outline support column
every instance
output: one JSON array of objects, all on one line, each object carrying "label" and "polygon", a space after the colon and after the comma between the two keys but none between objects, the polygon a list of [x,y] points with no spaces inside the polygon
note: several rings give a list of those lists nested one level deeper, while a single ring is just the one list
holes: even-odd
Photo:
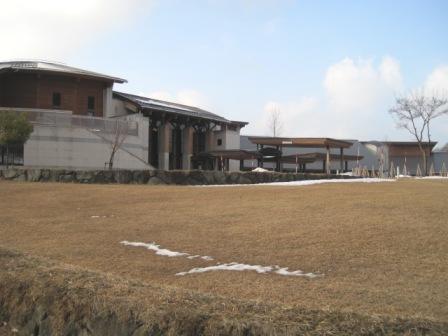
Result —
[{"label": "support column", "polygon": [[[274,169],[278,172],[282,171],[281,170],[280,163],[281,163],[280,156],[277,156],[276,159],[276,169]],[[277,151],[281,150],[279,148],[279,146],[276,146]]]},{"label": "support column", "polygon": [[159,131],[159,169],[164,170],[169,170],[169,145],[171,133],[171,128],[169,122],[165,122],[160,126]]},{"label": "support column", "polygon": [[193,135],[194,129],[190,126],[186,126],[183,131],[182,136],[183,137],[182,142],[182,169],[187,170],[191,170],[191,159],[193,152]]},{"label": "support column", "polygon": [[326,173],[328,176],[331,172],[330,161],[330,148],[327,144],[326,149],[326,160],[325,165],[326,169]]},{"label": "support column", "polygon": [[214,141],[214,135],[212,130],[207,130],[205,134],[205,150],[208,151],[212,151],[214,146],[213,147]]},{"label": "support column", "polygon": [[342,147],[340,149],[340,170],[342,174],[344,171],[344,151]]},{"label": "support column", "polygon": [[113,106],[113,101],[112,103],[113,98],[112,85],[103,89],[103,107],[102,116],[106,118],[108,117],[112,117],[114,115]]}]

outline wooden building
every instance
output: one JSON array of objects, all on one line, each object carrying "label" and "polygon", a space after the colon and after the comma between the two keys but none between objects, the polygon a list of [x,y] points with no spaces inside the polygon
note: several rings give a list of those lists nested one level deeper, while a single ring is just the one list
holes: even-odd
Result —
[{"label": "wooden building", "polygon": [[[12,62],[0,62],[0,110],[26,113],[35,126],[35,130],[22,151],[18,151],[13,161],[19,164],[42,166],[104,168],[117,123],[133,124],[126,128],[126,138],[118,152],[119,164],[114,167],[160,169],[218,169],[239,170],[240,162],[234,158],[234,151],[239,149],[240,129],[248,123],[230,120],[200,108],[114,91],[112,86],[116,83],[125,83],[126,80],[57,63],[41,61],[16,61]],[[225,165],[220,164],[214,151],[219,151],[227,160]],[[4,163],[4,159],[0,158],[0,164]]]},{"label": "wooden building", "polygon": [[73,114],[103,117],[111,106],[113,84],[127,82],[122,79],[80,69],[61,64],[39,61],[20,61],[18,62],[0,62],[0,107],[8,107],[63,110],[72,111]]}]

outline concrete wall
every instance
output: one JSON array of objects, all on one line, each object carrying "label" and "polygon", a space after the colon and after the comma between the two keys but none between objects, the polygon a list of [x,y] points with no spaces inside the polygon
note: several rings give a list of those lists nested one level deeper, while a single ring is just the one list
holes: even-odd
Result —
[{"label": "concrete wall", "polygon": [[440,172],[442,169],[444,165],[446,170],[447,168],[448,170],[448,152],[444,151],[433,152],[433,158],[434,166],[436,173],[440,173]]},{"label": "concrete wall", "polygon": [[[83,168],[104,168],[109,160],[111,149],[110,141],[111,135],[108,135],[83,128],[59,127],[40,125],[34,125],[34,130],[30,138],[26,143],[24,147],[24,166],[52,167]],[[133,169],[153,169],[146,163],[148,150],[144,145],[140,136],[134,136],[128,135],[123,144],[116,154],[114,162],[114,168]]]},{"label": "concrete wall", "polygon": [[[240,149],[240,129],[238,128],[235,130],[228,129],[227,127],[223,126],[223,128],[218,131],[214,131],[214,145],[212,150],[223,150],[236,149]],[[229,171],[240,171],[240,162],[237,160],[229,160]],[[221,145],[218,145],[218,139],[222,141]]]}]

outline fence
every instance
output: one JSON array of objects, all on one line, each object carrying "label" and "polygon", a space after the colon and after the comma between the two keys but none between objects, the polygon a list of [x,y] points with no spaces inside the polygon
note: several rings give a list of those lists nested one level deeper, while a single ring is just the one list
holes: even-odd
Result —
[{"label": "fence", "polygon": [[11,112],[19,114],[23,113],[27,115],[28,120],[34,124],[41,125],[45,125],[59,127],[67,127],[82,128],[97,132],[110,133],[115,133],[118,129],[121,131],[125,130],[128,135],[138,136],[138,123],[134,121],[128,121],[116,119],[105,118],[85,116],[74,115],[69,111],[48,110],[40,109],[12,108],[6,108],[0,107],[0,112]]}]

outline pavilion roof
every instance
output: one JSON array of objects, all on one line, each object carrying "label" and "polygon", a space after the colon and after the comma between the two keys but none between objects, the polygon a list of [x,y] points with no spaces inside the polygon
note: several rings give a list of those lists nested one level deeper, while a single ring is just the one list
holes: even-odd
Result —
[{"label": "pavilion roof", "polygon": [[275,146],[287,147],[318,148],[324,148],[328,147],[333,148],[350,148],[353,144],[352,142],[330,138],[295,138],[273,137],[253,137],[249,137],[249,139],[252,143],[260,145]]}]

